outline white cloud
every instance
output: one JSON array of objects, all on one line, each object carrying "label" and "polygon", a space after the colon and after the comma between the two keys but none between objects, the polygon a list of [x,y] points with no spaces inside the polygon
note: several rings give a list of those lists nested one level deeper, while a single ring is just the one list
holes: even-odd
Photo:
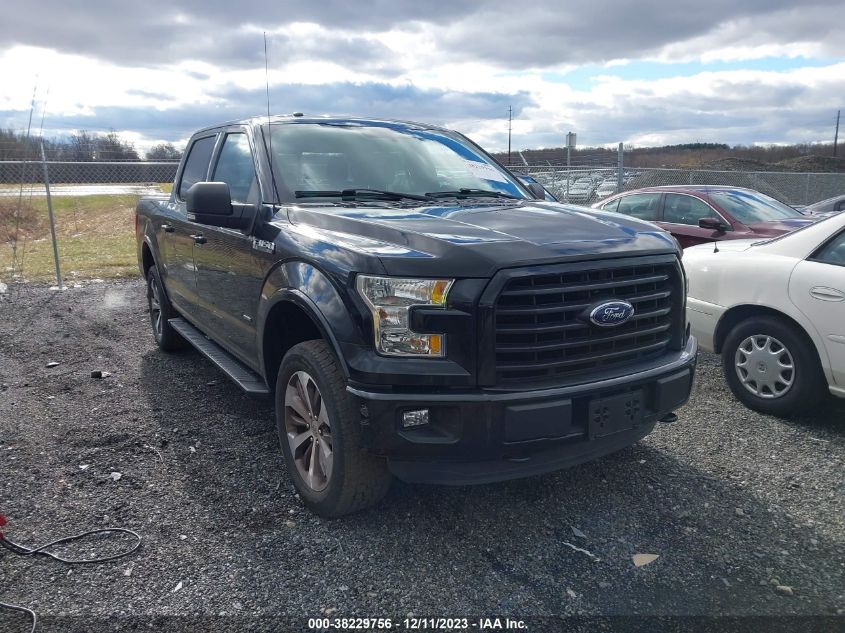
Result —
[{"label": "white cloud", "polygon": [[[843,93],[845,44],[831,16],[828,0],[809,0],[799,6],[782,0],[712,0],[704,6],[697,0],[581,5],[576,9],[541,0],[520,11],[509,1],[454,2],[436,12],[415,2],[377,0],[377,9],[367,12],[333,0],[315,4],[301,1],[261,8],[251,0],[239,3],[150,0],[149,5],[120,7],[105,0],[91,0],[90,19],[58,1],[46,1],[41,9],[22,6],[8,12],[11,27],[0,38],[0,125],[19,129],[25,124],[36,76],[41,100],[49,87],[47,127],[53,129],[123,130],[140,147],[164,140],[178,141],[202,124],[264,111],[263,29],[268,32],[271,90],[274,110],[421,118],[464,131],[491,150],[506,148],[506,108],[514,105],[513,147],[560,145],[567,130],[578,131],[581,144],[609,144],[620,140],[641,144],[703,140],[739,143],[824,140]],[[665,63],[668,75],[676,62],[729,62],[735,67],[748,60],[768,59],[774,69],[782,59],[808,59],[807,68],[777,71],[721,70],[650,80],[629,79],[635,61],[656,60]],[[602,67],[601,73],[571,86],[561,81],[585,64]],[[261,13],[268,26],[242,19]]]}]

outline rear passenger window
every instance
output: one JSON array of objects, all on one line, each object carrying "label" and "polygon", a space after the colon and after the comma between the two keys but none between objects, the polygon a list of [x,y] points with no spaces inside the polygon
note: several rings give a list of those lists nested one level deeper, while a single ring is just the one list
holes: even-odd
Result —
[{"label": "rear passenger window", "polygon": [[258,192],[256,174],[249,142],[245,134],[241,133],[233,133],[227,135],[216,165],[212,179],[213,181],[224,182],[228,184],[233,202],[245,203],[258,200]]},{"label": "rear passenger window", "polygon": [[640,194],[633,194],[619,198],[619,204],[616,210],[619,213],[643,220],[654,221],[658,220],[658,213],[660,193],[642,193]]},{"label": "rear passenger window", "polygon": [[191,147],[184,167],[178,191],[178,195],[180,199],[184,199],[187,192],[193,184],[205,180],[209,164],[215,141],[216,136],[208,136],[195,141]]}]

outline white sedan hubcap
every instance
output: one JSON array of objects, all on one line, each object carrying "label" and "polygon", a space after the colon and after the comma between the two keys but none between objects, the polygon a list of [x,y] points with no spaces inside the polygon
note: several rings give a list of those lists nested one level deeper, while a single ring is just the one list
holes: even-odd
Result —
[{"label": "white sedan hubcap", "polygon": [[795,374],[794,360],[788,349],[776,338],[766,335],[752,335],[742,341],[735,352],[735,368],[740,381],[747,390],[758,397],[768,399],[779,398],[786,394],[793,385]]}]

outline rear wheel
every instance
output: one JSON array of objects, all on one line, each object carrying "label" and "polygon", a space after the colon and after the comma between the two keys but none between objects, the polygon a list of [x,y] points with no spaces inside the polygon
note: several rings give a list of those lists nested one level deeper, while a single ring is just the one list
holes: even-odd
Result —
[{"label": "rear wheel", "polygon": [[169,319],[174,318],[178,316],[169,301],[165,292],[156,266],[152,266],[147,272],[147,295],[150,319],[155,340],[160,349],[167,352],[176,351],[184,347],[185,341],[172,327],[169,323]]},{"label": "rear wheel", "polygon": [[313,340],[294,345],[285,356],[277,378],[275,399],[278,436],[290,477],[306,505],[322,517],[331,518],[354,512],[377,503],[388,490],[391,480],[385,460],[363,452],[361,444],[359,416],[346,390],[346,381],[336,358],[323,340]]},{"label": "rear wheel", "polygon": [[781,416],[788,416],[811,408],[820,402],[824,393],[824,378],[811,342],[790,324],[775,317],[762,316],[748,318],[736,325],[726,337],[722,352],[723,367],[727,381],[736,397],[748,407],[761,412]]}]

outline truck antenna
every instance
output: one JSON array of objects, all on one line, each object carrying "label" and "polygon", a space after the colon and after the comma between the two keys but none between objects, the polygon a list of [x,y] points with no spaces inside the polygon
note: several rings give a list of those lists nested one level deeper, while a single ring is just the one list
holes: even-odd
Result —
[{"label": "truck antenna", "polygon": [[269,79],[268,65],[267,43],[266,31],[263,32],[264,44],[265,72],[266,102],[267,118],[267,138],[262,128],[262,137],[270,171],[271,179],[276,197],[276,202],[280,203],[281,201],[275,177],[273,166],[272,137],[270,106]]}]

